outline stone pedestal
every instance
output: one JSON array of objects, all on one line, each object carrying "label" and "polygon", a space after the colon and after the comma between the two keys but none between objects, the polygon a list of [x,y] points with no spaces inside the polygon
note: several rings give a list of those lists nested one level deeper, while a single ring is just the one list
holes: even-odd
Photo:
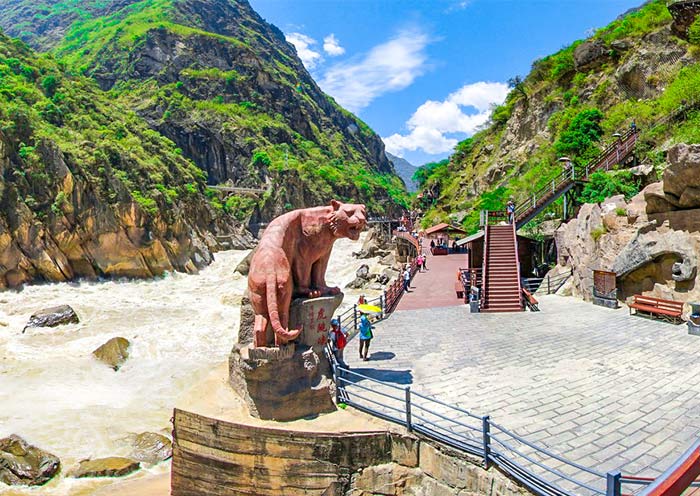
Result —
[{"label": "stone pedestal", "polygon": [[291,421],[334,411],[336,408],[332,400],[335,386],[330,378],[331,370],[323,350],[327,340],[333,314],[344,298],[342,293],[334,296],[309,299],[297,299],[292,302],[290,313],[290,328],[303,328],[302,332],[295,342],[279,347],[255,347],[252,343],[252,328],[254,321],[254,314],[246,298],[242,304],[239,343],[234,348],[229,358],[229,381],[234,390],[243,397],[248,405],[251,415],[266,420]]},{"label": "stone pedestal", "polygon": [[330,321],[333,317],[335,310],[339,307],[343,300],[344,295],[341,292],[339,295],[309,299],[297,299],[292,302],[290,310],[290,328],[296,329],[300,327],[304,330],[296,340],[299,344],[313,348],[315,352],[322,354],[322,351],[328,339],[328,335],[330,328]]},{"label": "stone pedestal", "polygon": [[247,403],[252,416],[267,420],[288,421],[315,416],[319,414],[335,411],[336,407],[333,402],[334,386],[330,378],[330,367],[325,356],[314,351],[312,347],[290,344],[277,348],[256,348],[251,345],[234,347],[229,359],[229,381],[234,390],[242,396]]},{"label": "stone pedestal", "polygon": [[687,324],[688,328],[688,334],[700,336],[700,303],[688,302],[691,307],[691,311],[689,315]]}]

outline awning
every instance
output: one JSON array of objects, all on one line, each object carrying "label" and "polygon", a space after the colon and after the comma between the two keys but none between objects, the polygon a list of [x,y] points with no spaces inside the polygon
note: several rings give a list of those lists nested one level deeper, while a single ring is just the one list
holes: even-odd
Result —
[{"label": "awning", "polygon": [[481,230],[476,233],[472,235],[462,239],[456,241],[457,246],[463,246],[463,245],[481,238],[485,234],[483,230]]}]

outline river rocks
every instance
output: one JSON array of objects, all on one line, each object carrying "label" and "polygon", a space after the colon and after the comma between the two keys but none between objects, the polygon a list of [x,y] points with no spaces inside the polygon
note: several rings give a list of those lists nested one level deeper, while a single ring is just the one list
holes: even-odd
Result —
[{"label": "river rocks", "polygon": [[108,457],[91,460],[84,460],[80,462],[78,467],[70,471],[67,475],[74,478],[95,477],[117,477],[129,474],[139,469],[141,464],[137,461],[129,458],[119,457]]},{"label": "river rocks", "polygon": [[110,366],[113,370],[117,371],[129,356],[130,341],[122,337],[114,337],[102,345],[92,352],[93,356],[99,360]]},{"label": "river rocks", "polygon": [[152,465],[168,459],[172,456],[172,442],[166,437],[160,434],[149,432],[145,432],[137,435],[133,441],[133,450],[130,457],[135,460]]},{"label": "river rocks", "polygon": [[60,468],[60,461],[56,456],[29,444],[23,439],[15,434],[0,440],[0,482],[10,485],[43,485],[56,475]]},{"label": "river rocks", "polygon": [[39,311],[32,315],[29,321],[24,328],[23,333],[27,328],[36,327],[55,327],[61,325],[72,323],[78,323],[79,319],[73,308],[68,305],[61,305]]},{"label": "river rocks", "polygon": [[246,256],[236,267],[234,271],[236,273],[238,273],[244,276],[247,276],[249,272],[250,264],[255,252],[255,249],[252,249]]}]

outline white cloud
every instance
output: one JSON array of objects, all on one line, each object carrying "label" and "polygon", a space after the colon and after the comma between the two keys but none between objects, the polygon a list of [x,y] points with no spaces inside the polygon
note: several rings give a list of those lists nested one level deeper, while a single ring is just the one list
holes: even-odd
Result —
[{"label": "white cloud", "polygon": [[317,43],[315,39],[301,33],[294,32],[285,35],[286,40],[295,46],[297,52],[305,67],[310,70],[314,68],[322,59],[322,55],[311,47]]},{"label": "white cloud", "polygon": [[337,56],[345,54],[345,49],[341,46],[339,42],[333,33],[332,33],[324,38],[323,49],[328,55],[333,56]]},{"label": "white cloud", "polygon": [[430,38],[424,33],[417,30],[405,30],[387,42],[376,46],[363,58],[354,61],[339,63],[327,69],[319,85],[343,106],[355,113],[366,107],[374,99],[388,92],[401,90],[412,84],[414,80],[425,72],[427,58],[425,50]]},{"label": "white cloud", "polygon": [[[502,104],[510,90],[505,83],[478,82],[466,85],[448,96],[446,100],[440,102],[429,100],[419,106],[407,122],[408,135],[394,134],[384,139],[387,151],[400,157],[406,151],[414,151],[419,149],[430,154],[446,153],[452,150],[459,140],[450,134],[472,135],[479,127],[488,121],[492,104]],[[470,112],[464,111],[471,108]]]}]

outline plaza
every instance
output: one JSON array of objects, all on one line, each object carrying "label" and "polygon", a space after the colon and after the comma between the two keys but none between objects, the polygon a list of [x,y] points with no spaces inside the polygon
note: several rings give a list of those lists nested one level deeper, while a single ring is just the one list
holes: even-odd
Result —
[{"label": "plaza", "polygon": [[[492,420],[532,442],[568,459],[601,472],[620,469],[624,475],[657,476],[676,460],[696,438],[700,425],[700,386],[696,379],[700,373],[697,351],[700,343],[696,337],[688,335],[686,327],[630,316],[626,307],[615,310],[598,307],[574,298],[552,295],[539,297],[541,313],[471,314],[467,305],[396,311],[386,320],[376,324],[368,363],[359,359],[356,339],[350,342],[344,356],[352,371],[451,403],[477,415],[490,415]],[[413,284],[421,286],[420,273]]]}]

